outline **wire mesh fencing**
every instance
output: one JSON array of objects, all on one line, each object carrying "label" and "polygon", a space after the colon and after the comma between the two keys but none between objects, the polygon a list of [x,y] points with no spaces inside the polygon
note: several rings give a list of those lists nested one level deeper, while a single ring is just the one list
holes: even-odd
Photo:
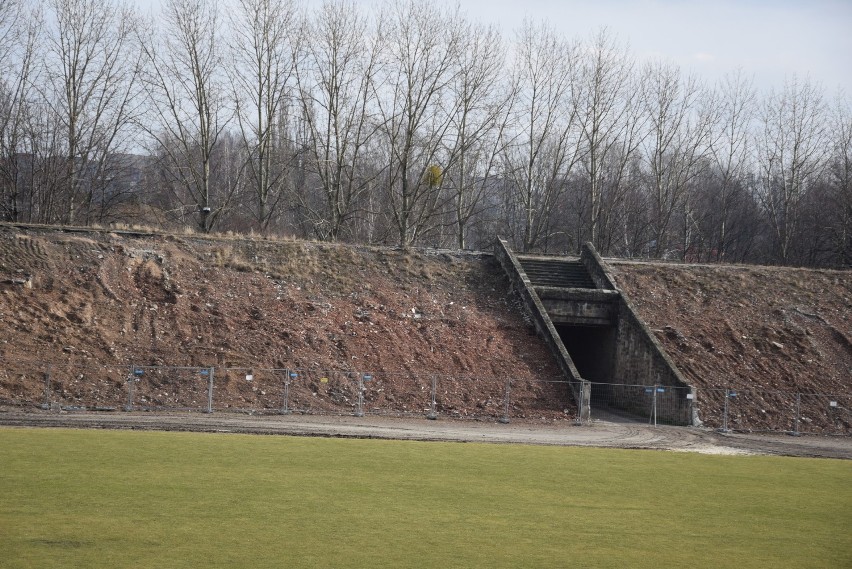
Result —
[{"label": "wire mesh fencing", "polygon": [[131,366],[127,391],[128,402],[125,408],[129,411],[138,410],[196,411],[213,412],[213,389],[215,382],[215,369],[211,367],[193,367]]},{"label": "wire mesh fencing", "polygon": [[591,420],[620,418],[627,419],[646,419],[649,424],[691,425],[692,410],[694,402],[692,389],[688,387],[681,387],[662,385],[646,385],[607,383],[591,383],[590,416]]},{"label": "wire mesh fencing", "polygon": [[17,407],[33,407],[63,411],[86,410],[109,411],[118,409],[126,404],[128,390],[127,382],[129,367],[125,365],[98,365],[86,363],[64,364],[21,362],[4,361],[0,370],[0,404]]},{"label": "wire mesh fencing", "polygon": [[492,377],[283,368],[138,365],[100,365],[83,362],[55,364],[2,361],[0,365],[0,405],[58,411],[141,411],[230,412],[254,414],[367,415],[509,421],[514,418],[575,419],[576,413],[571,387],[567,381]]},{"label": "wire mesh fencing", "polygon": [[224,412],[285,415],[290,414],[447,418],[509,422],[513,420],[624,420],[653,424],[690,425],[696,415],[706,427],[735,431],[852,435],[852,396],[748,389],[695,389],[680,386],[571,382],[560,379],[527,379],[492,377],[285,368],[128,365],[103,365],[90,362],[46,363],[2,360],[0,364],[0,406],[57,411],[149,411]]},{"label": "wire mesh fencing", "polygon": [[705,426],[726,431],[773,432],[852,435],[852,396],[840,394],[823,394],[768,390],[738,389],[702,389],[700,393],[699,416]]},{"label": "wire mesh fencing", "polygon": [[798,407],[799,415],[795,431],[809,434],[824,433],[843,435],[852,434],[852,395],[800,394],[799,395]]},{"label": "wire mesh fencing", "polygon": [[50,366],[45,364],[22,364],[18,362],[3,361],[0,371],[0,404],[15,407],[31,407],[50,408],[50,388],[51,381]]}]

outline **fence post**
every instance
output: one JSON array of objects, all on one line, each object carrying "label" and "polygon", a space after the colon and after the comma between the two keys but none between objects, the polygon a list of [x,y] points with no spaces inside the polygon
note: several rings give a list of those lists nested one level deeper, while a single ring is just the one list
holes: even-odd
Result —
[{"label": "fence post", "polygon": [[359,373],[358,378],[358,395],[357,406],[355,414],[356,417],[364,417],[363,406],[363,395],[364,391],[363,382],[363,374]]},{"label": "fence post", "polygon": [[51,379],[51,364],[47,364],[46,372],[44,373],[45,385],[44,398],[45,396],[44,403],[42,406],[43,409],[48,410],[50,409],[51,405],[50,397],[51,393],[51,389],[50,385]]},{"label": "fence post", "polygon": [[691,426],[698,427],[702,426],[702,423],[698,414],[698,409],[696,404],[697,390],[694,386],[690,386],[687,396],[689,403],[688,411],[689,417],[689,422]]},{"label": "fence post", "polygon": [[575,424],[581,424],[584,413],[584,381],[580,379],[579,388],[574,388],[569,379],[568,386],[568,390],[572,393],[577,404],[577,413],[575,421]]},{"label": "fence post", "polygon": [[579,407],[578,412],[578,422],[591,422],[591,410],[590,406],[591,392],[591,382],[585,380],[581,380],[580,387]]},{"label": "fence post", "polygon": [[729,389],[725,387],[724,398],[723,423],[722,432],[729,432],[728,425],[728,417],[729,395]]},{"label": "fence post", "polygon": [[656,428],[657,424],[657,384],[654,384],[653,388],[652,397],[652,410],[651,417],[649,417],[649,425],[653,420],[653,424]]},{"label": "fence post", "polygon": [[133,411],[133,405],[134,391],[136,379],[135,369],[136,369],[135,365],[130,365],[129,372],[127,381],[128,389],[128,401],[125,410],[129,412]]},{"label": "fence post", "polygon": [[284,395],[283,398],[283,406],[280,412],[281,414],[286,415],[290,413],[289,406],[289,391],[290,375],[291,371],[289,369],[285,369]]},{"label": "fence post", "polygon": [[794,430],[793,436],[799,436],[800,434],[799,428],[801,412],[801,393],[797,392],[796,395],[796,410]]},{"label": "fence post", "polygon": [[214,367],[208,367],[208,403],[206,413],[212,413],[213,386],[214,378]]},{"label": "fence post", "polygon": [[509,413],[510,401],[510,379],[506,380],[505,390],[504,415],[497,421],[503,424],[507,424],[510,423]]},{"label": "fence post", "polygon": [[425,417],[430,420],[437,420],[436,403],[436,394],[437,376],[432,374],[431,398],[430,411]]}]

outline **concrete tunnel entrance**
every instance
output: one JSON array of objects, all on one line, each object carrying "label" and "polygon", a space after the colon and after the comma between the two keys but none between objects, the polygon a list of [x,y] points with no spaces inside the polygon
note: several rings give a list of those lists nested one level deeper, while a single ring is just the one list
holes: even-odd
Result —
[{"label": "concrete tunnel entrance", "polygon": [[557,325],[556,328],[562,341],[570,355],[575,365],[583,378],[594,383],[612,383],[614,371],[616,354],[616,331],[615,327],[587,326]]},{"label": "concrete tunnel entrance", "polygon": [[[514,255],[503,239],[496,241],[495,254],[523,300],[563,371],[568,376],[579,375],[591,384],[591,411],[603,409],[614,415],[631,419],[653,416],[674,424],[692,424],[697,418],[694,414],[690,389],[656,340],[652,332],[636,313],[609,275],[605,264],[590,244],[585,244],[579,258],[541,255]],[[567,355],[577,371],[568,370]],[[585,419],[590,418],[588,408],[581,408]],[[573,388],[573,398],[578,399],[577,389]]]},{"label": "concrete tunnel entrance", "polygon": [[558,333],[563,343],[581,376],[592,383],[591,396],[591,404],[593,408],[609,407],[611,402],[610,385],[615,382],[615,366],[617,354],[616,337],[616,326],[587,326],[560,324],[555,326]]}]

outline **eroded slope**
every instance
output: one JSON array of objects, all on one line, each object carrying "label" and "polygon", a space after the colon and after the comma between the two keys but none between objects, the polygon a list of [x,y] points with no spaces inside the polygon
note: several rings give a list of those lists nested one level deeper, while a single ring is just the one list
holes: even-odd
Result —
[{"label": "eroded slope", "polygon": [[[489,257],[409,252],[311,243],[169,237],[131,237],[105,233],[68,234],[57,231],[6,228],[0,231],[0,368],[7,370],[0,381],[0,399],[39,402],[45,389],[41,378],[47,363],[54,364],[52,380],[69,400],[93,398],[91,384],[101,385],[101,405],[115,405],[127,380],[116,371],[121,365],[213,366],[254,371],[267,368],[313,370],[317,379],[331,371],[372,372],[383,383],[372,394],[382,408],[422,412],[422,396],[403,402],[414,384],[423,392],[431,375],[441,375],[438,397],[439,411],[463,415],[500,414],[506,379],[511,378],[515,412],[566,418],[567,395],[539,379],[552,379],[559,374],[545,346],[532,333],[498,266]],[[241,408],[275,407],[279,401],[262,401],[267,394],[245,384],[245,370],[217,377],[217,405]],[[294,386],[293,398],[303,397],[310,408],[322,408],[320,388],[330,392],[339,408],[352,408],[355,395],[350,385],[321,386],[316,382]],[[177,386],[162,385],[147,395],[149,403],[166,405],[176,397]],[[113,366],[108,373],[96,371],[102,365]]]},{"label": "eroded slope", "polygon": [[[736,406],[738,427],[790,430],[796,400],[790,393],[839,395],[852,398],[852,275],[847,271],[810,270],[770,267],[688,265],[609,261],[611,273],[690,383],[703,391],[704,418],[716,427],[721,415],[720,389],[746,390],[750,398]],[[835,428],[836,414],[818,406],[815,399],[802,401],[804,420],[825,423],[826,428]]]}]

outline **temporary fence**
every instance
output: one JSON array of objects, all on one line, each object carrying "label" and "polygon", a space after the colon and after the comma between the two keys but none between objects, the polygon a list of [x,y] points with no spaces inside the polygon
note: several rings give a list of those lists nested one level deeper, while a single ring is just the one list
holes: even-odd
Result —
[{"label": "temporary fence", "polygon": [[4,361],[0,363],[0,405],[59,411],[145,411],[228,412],[254,414],[373,415],[408,417],[509,420],[515,418],[573,419],[577,417],[568,381],[448,375],[280,368],[137,365],[100,365],[89,363],[48,364]]},{"label": "temporary fence", "polygon": [[704,425],[724,431],[783,432],[794,434],[852,434],[852,394],[831,394],[809,393],[769,390],[739,389],[728,388],[724,389],[703,389],[700,393],[698,413]]},{"label": "temporary fence", "polygon": [[639,417],[647,420],[649,424],[690,425],[694,400],[694,392],[691,388],[662,385],[644,385],[609,383],[591,383],[590,412],[591,419],[619,416],[632,419]]},{"label": "temporary fence", "polygon": [[612,383],[569,382],[561,379],[520,379],[514,378],[285,368],[145,365],[102,365],[90,362],[56,364],[5,361],[0,361],[0,405],[58,411],[147,411],[228,412],[254,414],[370,415],[491,420],[506,422],[516,419],[572,420],[628,420],[659,424],[690,425],[696,417],[708,428],[733,431],[837,434],[852,435],[852,395],[844,395],[741,389],[698,389],[677,386]]}]

